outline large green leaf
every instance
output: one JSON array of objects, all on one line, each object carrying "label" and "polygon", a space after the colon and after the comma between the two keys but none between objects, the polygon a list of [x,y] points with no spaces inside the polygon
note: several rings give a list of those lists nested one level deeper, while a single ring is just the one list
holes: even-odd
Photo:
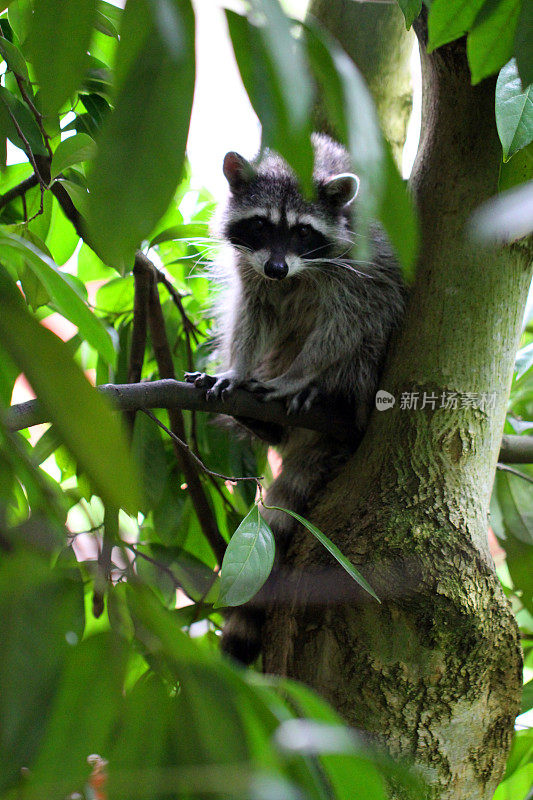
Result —
[{"label": "large green leaf", "polygon": [[476,84],[485,78],[499,71],[504,64],[509,61],[513,54],[513,44],[522,0],[485,0],[485,4],[476,18],[474,25],[468,36],[467,43],[467,54],[472,77],[472,83]]},{"label": "large green leaf", "polygon": [[293,40],[290,30],[290,23],[281,10],[277,0],[265,0],[254,4],[254,8],[262,11],[266,18],[263,24],[255,25],[245,18],[232,11],[226,11],[229,30],[240,73],[251,102],[262,124],[263,143],[280,153],[294,169],[301,180],[304,190],[309,194],[313,164],[313,153],[310,141],[311,127],[310,113],[311,93],[308,70],[301,51],[301,44]]},{"label": "large green leaf", "polygon": [[273,508],[288,514],[298,521],[314,535],[317,540],[321,543],[343,568],[360,586],[379,602],[381,602],[378,597],[364,577],[342,553],[336,545],[321,531],[317,527],[300,515],[295,512],[285,508],[265,506],[268,508]]},{"label": "large green leaf", "polygon": [[428,20],[428,52],[432,52],[436,48],[441,46],[462,36],[470,30],[479,11],[487,0],[434,0],[430,5]]},{"label": "large green leaf", "polygon": [[414,280],[414,270],[419,243],[419,233],[418,220],[407,192],[407,182],[402,179],[399,173],[388,142],[384,142],[385,156],[386,179],[384,196],[380,208],[379,217],[397,254],[399,260],[403,268],[403,275],[408,284]]},{"label": "large green leaf", "polygon": [[21,550],[8,556],[3,555],[0,564],[0,680],[2,687],[0,694],[0,789],[2,793],[20,779],[20,768],[31,766],[43,737],[50,712],[50,703],[59,684],[63,664],[72,645],[82,639],[84,619],[83,587],[80,576],[50,569],[49,558]]},{"label": "large green leaf", "polygon": [[533,507],[531,501],[531,485],[522,479],[507,472],[498,471],[495,481],[495,492],[500,509],[506,537],[502,544],[505,549],[507,557],[507,564],[516,590],[521,593],[521,600],[530,613],[533,613],[533,572],[530,565],[533,552]]},{"label": "large green leaf", "polygon": [[145,414],[140,412],[136,414],[132,442],[132,450],[139,466],[142,476],[144,495],[147,510],[151,509],[160,502],[165,490],[165,485],[168,473],[165,451],[159,427]]},{"label": "large green leaf", "polygon": [[32,772],[33,798],[43,800],[51,795],[59,784],[61,797],[78,789],[88,774],[87,757],[93,753],[107,753],[115,740],[113,735],[120,719],[123,702],[123,685],[128,651],[125,642],[121,637],[108,633],[101,633],[89,637],[72,647],[64,666],[59,687],[50,709],[50,720],[46,728],[38,760]]},{"label": "large green leaf", "polygon": [[309,58],[313,71],[322,90],[325,104],[332,123],[340,139],[348,148],[361,183],[357,201],[357,231],[356,256],[367,259],[369,255],[363,247],[370,220],[376,217],[382,222],[404,270],[407,280],[411,275],[417,249],[417,223],[414,209],[388,148],[384,143],[372,97],[361,75],[351,60],[336,42],[314,24],[307,24],[306,31]]},{"label": "large green leaf", "polygon": [[[88,219],[99,250],[110,263],[124,266],[132,264],[135,251],[166,209],[181,175],[192,104],[195,70],[194,47],[194,15],[189,0],[141,0],[128,4],[124,16],[123,30],[117,57],[117,73],[124,71],[123,62],[128,62],[113,112],[107,119],[98,142],[99,150],[89,184],[90,188]],[[140,48],[132,47],[131,37],[140,38]],[[144,27],[148,18],[148,30]]]},{"label": "large green leaf", "polygon": [[97,0],[70,0],[66,3],[61,0],[40,0],[35,6],[28,38],[28,49],[35,71],[37,81],[40,87],[43,107],[47,113],[52,114],[58,111],[63,102],[77,89],[85,69],[89,44],[94,20],[96,16]]},{"label": "large green leaf", "polygon": [[503,156],[505,161],[533,141],[533,84],[523,91],[515,59],[513,59],[500,70],[496,88],[496,119],[498,131],[503,149]]},{"label": "large green leaf", "polygon": [[29,242],[14,236],[0,236],[0,245],[8,250],[12,250],[24,256],[25,262],[40,282],[61,314],[78,327],[80,334],[113,366],[117,357],[110,336],[100,320],[91,311],[64,274],[60,272],[52,261]]},{"label": "large green leaf", "polygon": [[235,606],[243,604],[252,598],[263,585],[271,571],[274,562],[275,546],[272,531],[259,512],[258,506],[254,505],[232,536],[225,553],[220,572],[220,594],[218,600],[218,606]]},{"label": "large green leaf", "polygon": [[523,686],[521,706],[521,713],[524,713],[533,709],[533,678]]},{"label": "large green leaf", "polygon": [[533,782],[533,729],[515,731],[511,750],[502,782],[498,786],[492,800],[528,800]]},{"label": "large green leaf", "polygon": [[105,400],[89,383],[81,371],[73,361],[65,344],[31,317],[25,308],[19,293],[4,268],[0,266],[0,293],[2,304],[0,319],[0,341],[30,382],[49,418],[55,425],[63,440],[77,460],[79,467],[86,472],[96,491],[107,504],[123,508],[130,513],[135,514],[139,507],[139,485],[125,434],[118,418]]},{"label": "large green leaf", "polygon": [[73,254],[80,239],[71,222],[67,219],[55,197],[53,197],[52,210],[49,230],[46,239],[46,246],[51,253],[55,264],[61,266],[66,263]]},{"label": "large green leaf", "polygon": [[524,0],[517,26],[516,31],[514,47],[519,71],[524,87],[526,87],[533,82],[533,4],[528,0]]},{"label": "large green leaf", "polygon": [[515,362],[516,378],[519,379],[533,366],[533,341],[530,344],[519,350],[516,356]]}]

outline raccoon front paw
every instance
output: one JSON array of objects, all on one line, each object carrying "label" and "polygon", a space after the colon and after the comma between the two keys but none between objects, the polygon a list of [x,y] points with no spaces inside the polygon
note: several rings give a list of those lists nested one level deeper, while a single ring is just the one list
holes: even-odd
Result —
[{"label": "raccoon front paw", "polygon": [[301,412],[308,412],[311,408],[319,395],[319,389],[315,386],[309,386],[293,395],[293,396],[287,399],[287,414],[289,415]]},{"label": "raccoon front paw", "polygon": [[205,373],[199,372],[184,372],[185,382],[193,384],[197,388],[205,388],[209,389],[216,383],[217,377],[215,376],[211,376]]},{"label": "raccoon front paw", "polygon": [[266,398],[272,391],[273,389],[263,382],[254,378],[250,378],[242,382],[242,387],[251,393],[262,399]]}]

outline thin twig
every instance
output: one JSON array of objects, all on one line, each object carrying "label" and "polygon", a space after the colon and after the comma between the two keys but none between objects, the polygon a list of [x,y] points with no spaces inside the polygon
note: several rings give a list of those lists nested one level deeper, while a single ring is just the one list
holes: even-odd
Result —
[{"label": "thin twig", "polygon": [[[212,583],[200,598],[198,601],[187,591],[182,582],[178,579],[167,565],[152,557],[140,550],[134,545],[123,541],[123,546],[134,554],[135,558],[139,557],[154,566],[169,577],[175,589],[179,589],[183,591],[189,599],[193,601],[197,605],[203,603],[207,594],[211,590]],[[213,583],[215,581],[219,573],[213,572]]]},{"label": "thin twig", "polygon": [[43,179],[37,166],[35,158],[30,145],[18,123],[11,109],[7,106],[6,106],[10,117],[20,138],[24,145],[25,151],[37,177],[39,184],[45,188],[49,188]]},{"label": "thin twig", "polygon": [[[195,511],[203,533],[210,545],[220,564],[226,549],[226,543],[219,530],[211,504],[199,477],[197,466],[189,453],[180,448],[175,441],[174,446],[177,459],[184,474]],[[156,283],[152,283],[148,311],[148,318],[153,348],[158,366],[160,378],[174,379],[175,375],[171,352],[169,347],[162,310]],[[178,408],[168,409],[171,429],[181,440],[185,440],[185,426],[182,413]],[[138,260],[146,262],[154,268],[149,259],[144,256]]]},{"label": "thin twig", "polygon": [[27,216],[26,202],[26,198],[24,196],[23,199],[24,209],[25,223],[28,224],[39,216],[44,213],[44,189],[43,184],[39,184],[40,192],[40,206],[39,210],[28,219]]},{"label": "thin twig", "polygon": [[[155,268],[155,273],[157,282],[165,286],[171,297],[181,316],[187,354],[187,365],[188,371],[194,371],[194,361],[191,343],[191,337],[195,344],[198,345],[198,337],[201,333],[188,316],[183,305],[182,296],[161,270]],[[194,446],[194,451],[198,454],[199,450],[197,434],[196,416],[194,410],[191,414],[191,436]]]},{"label": "thin twig", "polygon": [[155,273],[157,282],[165,286],[165,287],[171,296],[174,303],[178,309],[182,319],[184,327],[192,336],[196,344],[199,342],[197,336],[202,336],[202,334],[198,327],[190,320],[184,308],[181,295],[161,270],[155,268]]},{"label": "thin twig", "polygon": [[175,589],[183,588],[178,580],[170,568],[147,554],[139,550],[133,545],[127,542],[123,542],[124,547],[132,552],[136,557],[140,557],[155,566],[161,571],[168,575],[172,582]]},{"label": "thin twig", "polygon": [[[44,127],[43,122],[43,114],[38,110],[29,94],[26,90],[25,83],[25,79],[18,73],[14,69],[12,71],[18,86],[21,96],[31,111],[36,121],[39,128],[51,160],[53,154],[49,140],[49,136]],[[0,38],[6,39],[6,38],[0,28]]]},{"label": "thin twig", "polygon": [[235,483],[245,481],[250,481],[255,482],[258,487],[262,487],[260,481],[264,478],[253,477],[249,476],[241,477],[227,476],[209,469],[191,449],[188,444],[175,434],[161,422],[152,412],[144,408],[139,409],[148,416],[163,430],[185,451],[186,451],[199,467],[207,474],[215,478],[228,482]]},{"label": "thin twig", "polygon": [[25,88],[24,81],[21,76],[14,72],[18,87],[22,97],[30,109],[36,121],[39,128],[51,160],[53,156],[53,152],[50,145],[49,136],[46,131],[43,124],[43,116],[39,110],[37,109]]},{"label": "thin twig", "polygon": [[497,469],[503,471],[508,472],[532,484],[533,484],[533,478],[530,476],[520,471],[498,461],[497,465]]}]

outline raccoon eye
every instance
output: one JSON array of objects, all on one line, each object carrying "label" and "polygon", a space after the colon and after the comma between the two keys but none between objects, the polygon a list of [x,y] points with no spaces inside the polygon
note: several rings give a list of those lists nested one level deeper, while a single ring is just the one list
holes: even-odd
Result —
[{"label": "raccoon eye", "polygon": [[262,217],[254,217],[250,219],[249,223],[255,231],[260,231],[264,229],[266,224],[266,220]]},{"label": "raccoon eye", "polygon": [[305,224],[301,224],[297,226],[294,229],[297,236],[300,240],[304,240],[308,239],[313,235],[314,231],[311,225]]}]

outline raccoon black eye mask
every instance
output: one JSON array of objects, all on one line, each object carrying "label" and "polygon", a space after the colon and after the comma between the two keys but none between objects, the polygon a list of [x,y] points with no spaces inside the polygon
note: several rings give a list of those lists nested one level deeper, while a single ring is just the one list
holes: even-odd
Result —
[{"label": "raccoon black eye mask", "polygon": [[279,223],[275,224],[266,216],[258,216],[236,220],[229,225],[226,234],[227,239],[234,245],[248,248],[253,251],[278,249],[282,253],[292,254],[311,259],[317,259],[327,257],[334,253],[333,242],[310,224],[302,223],[289,227],[285,219],[281,218]]}]

